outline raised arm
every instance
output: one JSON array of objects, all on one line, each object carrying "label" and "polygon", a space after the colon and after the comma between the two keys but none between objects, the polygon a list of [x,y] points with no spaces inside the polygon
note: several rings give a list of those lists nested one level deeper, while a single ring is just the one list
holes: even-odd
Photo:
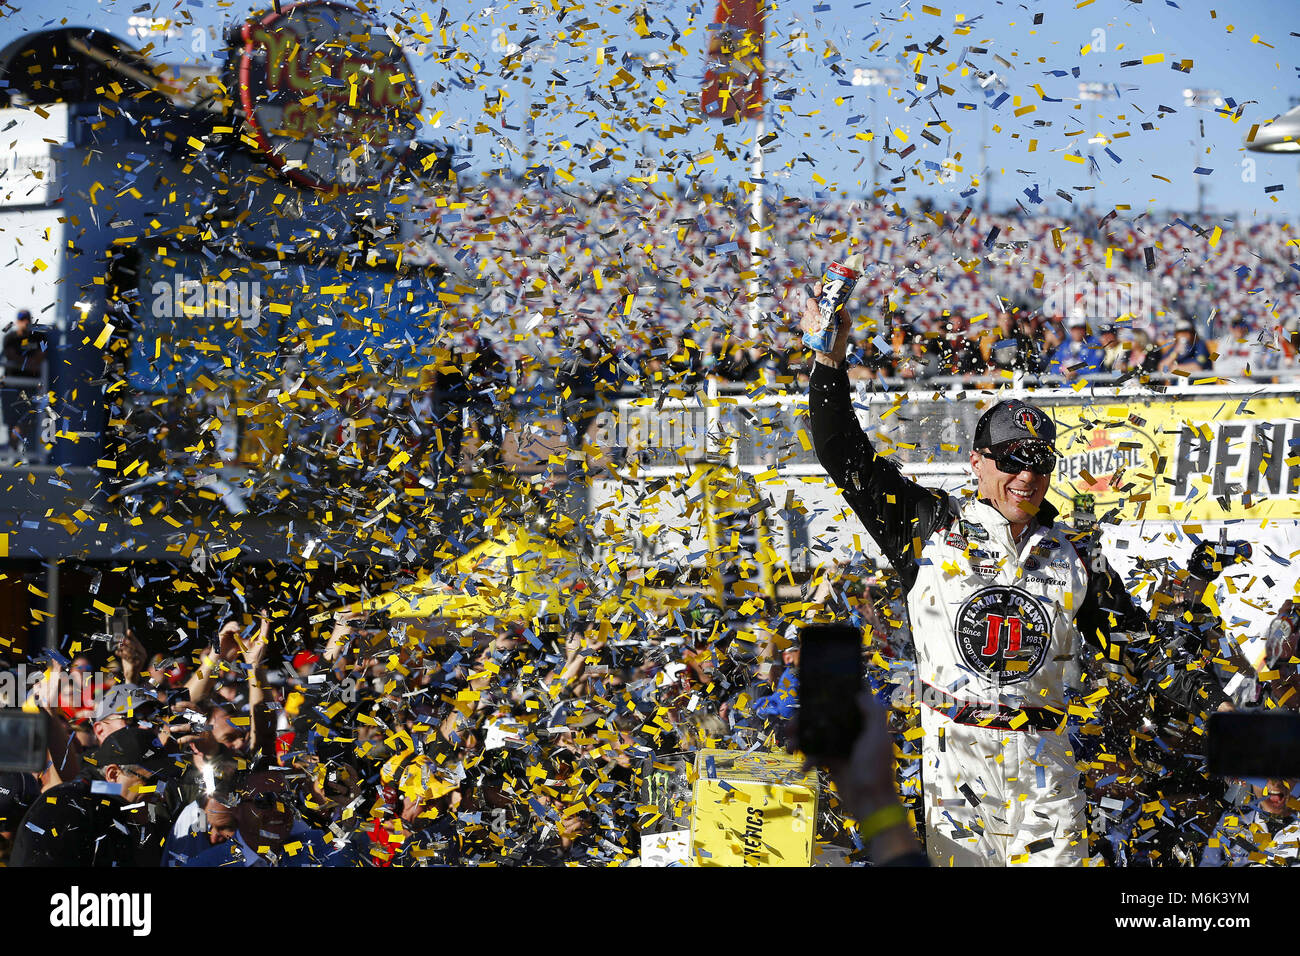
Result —
[{"label": "raised arm", "polygon": [[26,712],[38,712],[43,714],[47,722],[47,767],[39,774],[43,791],[74,778],[81,770],[81,750],[74,733],[59,705],[65,678],[58,661],[51,661],[49,669],[41,681],[34,687],[23,708]]},{"label": "raised arm", "polygon": [[[902,475],[897,464],[878,456],[858,421],[851,399],[848,377],[843,368],[851,322],[843,318],[836,341],[829,353],[817,352],[810,380],[809,411],[813,444],[817,457],[882,551],[909,584],[914,576],[914,562],[919,553],[919,543],[929,537],[947,514],[947,495],[921,486]],[[805,330],[820,323],[815,299],[810,299],[803,318]]]},{"label": "raised arm", "polygon": [[275,728],[273,714],[268,704],[264,656],[269,645],[270,631],[270,619],[264,612],[260,617],[259,633],[249,639],[246,645],[240,642],[240,651],[244,662],[245,676],[248,682],[250,723],[249,752],[255,754],[264,751],[267,757],[274,757]]}]

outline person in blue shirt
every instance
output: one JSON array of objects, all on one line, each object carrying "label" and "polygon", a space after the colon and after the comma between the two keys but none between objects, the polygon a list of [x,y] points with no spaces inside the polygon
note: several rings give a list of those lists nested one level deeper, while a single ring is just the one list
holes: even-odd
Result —
[{"label": "person in blue shirt", "polygon": [[788,720],[796,715],[798,703],[798,675],[797,671],[799,660],[798,630],[796,625],[791,625],[787,630],[785,636],[788,643],[781,653],[784,666],[774,693],[757,699],[754,706],[754,714],[769,719]]},{"label": "person in blue shirt", "polygon": [[1062,375],[1068,380],[1095,375],[1103,371],[1104,347],[1089,332],[1086,319],[1077,316],[1070,319],[1068,325],[1068,338],[1053,353],[1047,369],[1048,374]]},{"label": "person in blue shirt", "polygon": [[341,842],[333,846],[327,843],[325,833],[306,827],[296,814],[296,799],[291,780],[292,772],[278,768],[250,770],[234,790],[238,801],[234,809],[235,832],[231,838],[183,861],[185,867],[279,867],[356,866],[365,865],[365,853],[357,840]]},{"label": "person in blue shirt", "polygon": [[1207,347],[1198,334],[1194,323],[1186,319],[1181,319],[1175,327],[1175,340],[1165,350],[1160,361],[1159,370],[1165,372],[1183,371],[1193,373],[1212,370],[1213,363]]}]

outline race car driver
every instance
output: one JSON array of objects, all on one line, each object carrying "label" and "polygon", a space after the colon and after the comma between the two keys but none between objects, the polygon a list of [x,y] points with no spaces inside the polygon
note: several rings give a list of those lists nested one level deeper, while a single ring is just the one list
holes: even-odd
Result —
[{"label": "race car driver", "polygon": [[[1149,621],[1099,554],[1088,558],[1045,497],[1054,463],[1055,423],[1038,408],[1012,399],[996,403],[979,418],[968,459],[978,485],[975,497],[963,499],[906,480],[895,464],[878,456],[854,415],[844,363],[851,322],[844,318],[830,353],[817,352],[810,382],[811,429],[817,457],[904,582],[915,646],[924,735],[922,769],[927,849],[934,865],[1084,865],[1088,860],[1084,798],[1066,724],[1085,643],[1124,663],[1152,690],[1194,713],[1232,707],[1213,677],[1153,638]],[[823,322],[813,297],[804,312],[803,330],[816,332]]]}]

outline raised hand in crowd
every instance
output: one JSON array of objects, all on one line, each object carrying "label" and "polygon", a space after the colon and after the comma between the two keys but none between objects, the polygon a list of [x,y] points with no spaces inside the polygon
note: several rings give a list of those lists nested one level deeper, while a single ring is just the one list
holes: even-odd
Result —
[{"label": "raised hand in crowd", "polygon": [[127,684],[139,684],[146,669],[148,656],[144,647],[131,630],[127,630],[125,634],[115,647],[116,654],[122,665],[123,682]]}]

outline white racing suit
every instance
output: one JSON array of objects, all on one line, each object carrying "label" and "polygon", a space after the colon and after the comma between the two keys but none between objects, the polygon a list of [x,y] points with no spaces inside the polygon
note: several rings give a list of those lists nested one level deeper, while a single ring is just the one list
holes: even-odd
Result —
[{"label": "white racing suit", "polygon": [[900,576],[905,590],[916,652],[918,695],[922,713],[922,770],[927,848],[934,865],[1081,865],[1087,860],[1085,801],[1066,723],[1072,704],[1080,716],[1080,656],[1085,650],[1125,664],[1152,690],[1195,712],[1208,711],[1227,699],[1212,677],[1152,640],[1150,622],[1100,556],[1087,561],[1047,502],[1017,547],[1005,517],[981,499],[962,500],[903,478],[896,465],[877,456],[855,417],[845,373],[817,363],[811,376],[810,411],[813,441],[820,461]]}]

